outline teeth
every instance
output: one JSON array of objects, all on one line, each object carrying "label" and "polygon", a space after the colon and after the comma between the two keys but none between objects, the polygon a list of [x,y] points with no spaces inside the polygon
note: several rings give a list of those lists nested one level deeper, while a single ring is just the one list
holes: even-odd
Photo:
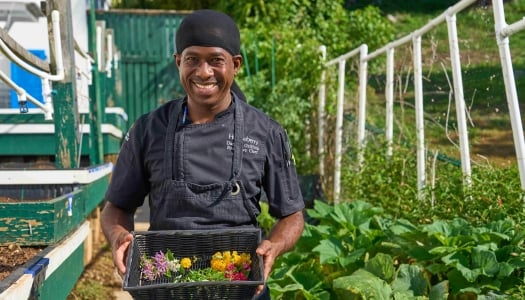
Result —
[{"label": "teeth", "polygon": [[195,85],[199,88],[206,89],[210,89],[214,87],[216,85],[212,83],[208,84],[201,84],[195,83]]}]

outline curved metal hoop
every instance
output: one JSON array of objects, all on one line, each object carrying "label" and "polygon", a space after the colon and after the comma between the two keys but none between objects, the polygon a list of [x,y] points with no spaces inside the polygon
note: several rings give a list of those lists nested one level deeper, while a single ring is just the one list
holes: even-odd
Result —
[{"label": "curved metal hoop", "polygon": [[231,195],[234,195],[232,196],[239,194],[240,190],[240,187],[238,183],[236,181],[235,183],[232,187]]}]

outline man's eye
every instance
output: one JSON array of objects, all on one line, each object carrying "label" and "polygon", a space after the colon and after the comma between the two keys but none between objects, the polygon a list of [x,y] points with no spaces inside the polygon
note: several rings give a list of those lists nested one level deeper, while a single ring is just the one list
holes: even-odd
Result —
[{"label": "man's eye", "polygon": [[221,57],[216,57],[211,59],[211,64],[216,65],[220,65],[224,64],[225,60]]},{"label": "man's eye", "polygon": [[186,57],[185,60],[186,63],[196,64],[194,63],[198,62],[198,59],[195,57]]}]

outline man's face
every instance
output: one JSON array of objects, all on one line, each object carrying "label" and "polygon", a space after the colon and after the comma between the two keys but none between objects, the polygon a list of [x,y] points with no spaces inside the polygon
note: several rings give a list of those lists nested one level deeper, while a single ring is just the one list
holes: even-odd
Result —
[{"label": "man's face", "polygon": [[180,79],[184,88],[188,95],[189,100],[201,105],[214,106],[218,104],[222,101],[230,99],[230,88],[233,82],[235,75],[239,69],[243,58],[239,55],[233,56],[227,51],[219,47],[212,47],[192,46],[187,48],[180,54],[175,55],[176,62],[180,75]]}]

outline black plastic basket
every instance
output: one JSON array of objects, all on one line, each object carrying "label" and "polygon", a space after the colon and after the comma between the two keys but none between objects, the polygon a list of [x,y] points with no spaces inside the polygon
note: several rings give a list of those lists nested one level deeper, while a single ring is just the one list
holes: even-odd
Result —
[{"label": "black plastic basket", "polygon": [[[261,229],[219,229],[217,230],[174,230],[134,232],[134,239],[131,245],[127,261],[127,270],[123,283],[123,289],[127,291],[136,299],[226,299],[230,300],[241,299],[252,299],[257,286],[264,284],[263,260],[255,251],[261,240]],[[249,277],[247,281],[211,281],[174,283],[168,278],[161,277],[151,281],[141,280],[141,273],[140,260],[143,255],[150,257],[161,251],[165,252],[169,249],[177,258],[188,257],[197,257],[197,262],[190,268],[195,269],[205,268],[210,266],[209,262],[214,253],[225,251],[236,251],[240,253],[249,253],[252,261]]]}]

